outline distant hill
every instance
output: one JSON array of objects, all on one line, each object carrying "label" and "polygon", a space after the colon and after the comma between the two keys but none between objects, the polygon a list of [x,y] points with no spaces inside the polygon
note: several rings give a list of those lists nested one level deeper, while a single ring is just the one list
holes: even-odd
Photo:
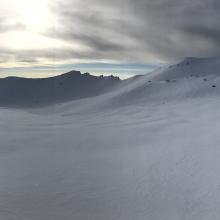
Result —
[{"label": "distant hill", "polygon": [[72,100],[85,98],[99,95],[107,92],[117,85],[122,81],[118,77],[110,76],[106,77],[102,76],[99,77],[91,75],[88,73],[82,74],[78,71],[70,71],[70,72],[57,76],[48,78],[32,79],[28,78],[10,77],[0,79],[0,106],[11,107],[28,107],[41,106],[64,102]]}]

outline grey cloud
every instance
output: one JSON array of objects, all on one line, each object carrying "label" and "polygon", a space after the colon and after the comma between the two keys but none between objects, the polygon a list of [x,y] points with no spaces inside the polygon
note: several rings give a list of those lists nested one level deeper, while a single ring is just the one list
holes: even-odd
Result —
[{"label": "grey cloud", "polygon": [[99,51],[105,50],[106,51],[119,51],[119,52],[124,49],[124,46],[118,42],[116,42],[112,39],[104,39],[102,36],[94,34],[95,33],[79,33],[69,32],[67,33],[57,32],[55,36],[63,39],[67,41],[74,41],[81,42],[85,45],[88,45],[89,47]]},{"label": "grey cloud", "polygon": [[23,30],[25,29],[25,25],[17,22],[16,21],[12,23],[11,22],[9,23],[7,18],[3,17],[0,17],[0,33],[11,31],[19,30]]},{"label": "grey cloud", "polygon": [[[41,50],[24,50],[18,51],[1,48],[0,62],[4,62],[12,58],[12,59],[22,63],[37,63],[44,59],[58,61],[75,59],[92,60],[108,60],[126,62],[151,62],[172,61],[187,56],[210,56],[220,54],[220,2],[217,0],[183,0],[181,1],[173,0],[113,0],[109,1],[105,0],[51,0],[50,3],[51,10],[55,16],[54,23],[51,24],[51,29],[45,35],[54,38],[58,38],[69,43],[69,48],[56,49],[52,48]],[[16,23],[16,21],[8,23],[6,18],[0,16],[0,33],[8,31],[23,29],[26,27],[22,24]],[[77,49],[71,49],[71,44],[75,44],[84,45],[85,47]]]},{"label": "grey cloud", "polygon": [[[61,61],[75,59],[88,60],[92,60],[95,58],[94,57],[99,60],[103,59],[104,53],[105,52],[90,50],[92,51],[82,51],[66,48],[55,50],[52,48],[33,50],[13,50],[5,48],[1,47],[3,48],[0,48],[0,63],[5,63],[8,61],[15,60],[19,63],[39,64],[46,59],[52,63],[56,61]],[[116,57],[120,60],[120,54],[115,52],[110,51],[106,57],[106,58],[111,59],[112,57]],[[133,57],[129,58],[132,60]]]},{"label": "grey cloud", "polygon": [[180,1],[174,0],[113,0],[109,1],[101,0],[87,0],[81,1],[75,0],[73,1],[68,0],[64,1],[57,1],[57,5],[53,5],[53,11],[57,14],[62,30],[53,30],[50,34],[65,40],[76,42],[80,41],[85,45],[89,46],[93,52],[95,60],[100,53],[104,58],[110,58],[114,60],[119,58],[118,53],[123,60],[135,59],[133,61],[140,61],[157,60],[168,61],[178,59],[185,56],[198,56],[215,55],[220,53],[219,37],[220,29],[219,21],[220,19],[220,4],[218,0],[184,0]]}]

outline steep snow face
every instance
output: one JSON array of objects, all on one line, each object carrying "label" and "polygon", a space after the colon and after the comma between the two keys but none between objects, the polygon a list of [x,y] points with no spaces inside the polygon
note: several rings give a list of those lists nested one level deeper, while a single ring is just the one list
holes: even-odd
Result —
[{"label": "steep snow face", "polygon": [[96,96],[100,94],[104,94],[106,92],[110,89],[113,89],[116,85],[120,84],[120,79],[116,77],[99,77],[93,76],[87,73],[82,74],[78,71],[72,71],[70,72],[59,76],[43,79],[28,79],[12,77],[5,78],[0,80],[0,106],[9,107],[36,107],[59,103],[82,98]]}]

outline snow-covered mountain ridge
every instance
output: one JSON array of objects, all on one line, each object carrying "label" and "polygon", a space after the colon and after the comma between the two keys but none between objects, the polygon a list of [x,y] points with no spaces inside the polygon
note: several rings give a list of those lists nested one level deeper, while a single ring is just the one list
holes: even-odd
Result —
[{"label": "snow-covered mountain ridge", "polygon": [[174,65],[163,67],[148,74],[123,80],[115,87],[107,93],[98,95],[99,96],[72,101],[56,106],[56,111],[65,111],[73,113],[85,112],[96,112],[108,109],[112,109],[132,105],[148,105],[151,103],[168,103],[174,101],[187,101],[188,99],[205,98],[209,98],[209,99],[220,96],[220,58],[185,58],[185,59]]},{"label": "snow-covered mountain ridge", "polygon": [[121,105],[147,101],[166,101],[175,99],[199,97],[210,95],[216,95],[220,94],[220,58],[196,58],[188,57],[176,64],[163,67],[157,70],[145,75],[130,78],[126,80],[121,80],[117,77],[111,76],[107,77],[101,76],[99,77],[91,75],[88,73],[82,74],[78,71],[71,71],[63,75],[42,79],[28,79],[11,77],[0,79],[0,106],[4,107],[39,107],[47,105],[63,103],[79,100],[85,102],[90,98],[95,98],[96,101],[101,102],[103,101],[102,105],[108,104],[112,103],[113,107],[117,103]]}]

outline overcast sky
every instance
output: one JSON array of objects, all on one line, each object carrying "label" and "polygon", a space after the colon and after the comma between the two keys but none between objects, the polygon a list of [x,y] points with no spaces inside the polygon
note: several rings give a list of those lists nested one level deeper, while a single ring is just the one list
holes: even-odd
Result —
[{"label": "overcast sky", "polygon": [[[93,68],[95,72],[104,71],[115,72],[120,71],[129,73],[147,72],[162,64],[175,61],[187,56],[214,56],[220,54],[220,0],[101,0],[0,0],[0,70],[1,76],[10,75],[14,73],[21,74],[29,74],[29,76],[52,74],[74,68],[83,69],[87,63],[87,68]],[[100,67],[100,63],[106,63],[110,65]],[[135,68],[129,70],[129,65]],[[80,66],[83,62],[84,67]]]}]

